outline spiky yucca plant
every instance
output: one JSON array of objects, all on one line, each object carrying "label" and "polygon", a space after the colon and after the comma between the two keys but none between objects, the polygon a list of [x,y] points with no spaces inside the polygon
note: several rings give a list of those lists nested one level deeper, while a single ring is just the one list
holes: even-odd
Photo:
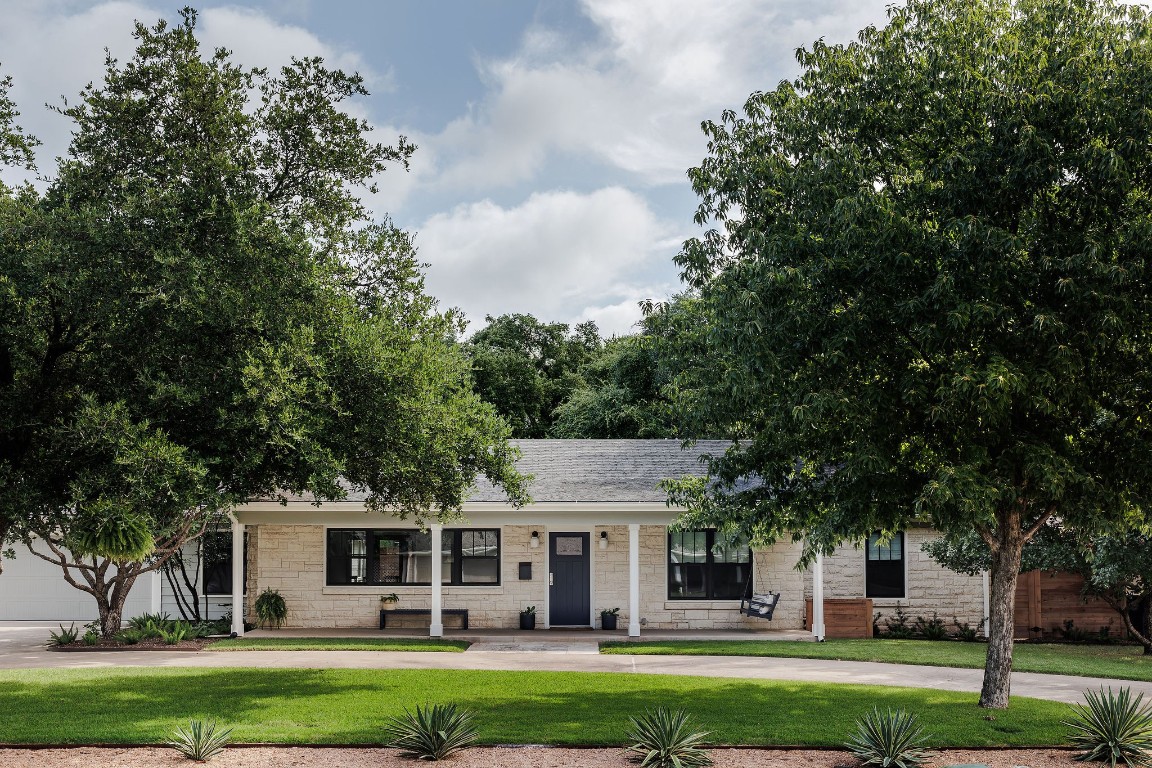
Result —
[{"label": "spiky yucca plant", "polygon": [[215,721],[206,722],[194,719],[190,721],[188,729],[177,728],[172,738],[166,743],[186,758],[198,761],[206,761],[222,752],[230,741],[231,728],[218,730]]},{"label": "spiky yucca plant", "polygon": [[1129,688],[1123,687],[1115,694],[1109,686],[1106,693],[1102,686],[1099,692],[1089,690],[1084,693],[1088,705],[1072,705],[1075,712],[1074,719],[1063,723],[1073,729],[1071,740],[1073,744],[1086,750],[1075,759],[1084,761],[1091,760],[1108,761],[1113,768],[1120,762],[1133,766],[1152,766],[1152,705],[1142,705],[1143,693],[1133,698]]},{"label": "spiky yucca plant", "polygon": [[388,745],[400,749],[403,756],[426,760],[441,760],[455,752],[470,746],[476,741],[477,733],[473,726],[471,713],[463,710],[458,711],[455,704],[437,705],[423,707],[417,706],[414,714],[405,709],[403,717],[391,718],[384,728]]},{"label": "spiky yucca plant", "polygon": [[916,716],[902,709],[894,711],[890,709],[883,712],[875,708],[857,722],[857,730],[844,745],[865,765],[877,765],[883,768],[915,768],[927,760],[928,755],[923,746],[925,735],[922,728],[916,723]]},{"label": "spiky yucca plant", "polygon": [[627,738],[634,743],[628,748],[642,767],[661,768],[691,768],[711,765],[712,761],[707,751],[700,746],[710,732],[695,732],[688,729],[688,714],[682,710],[673,711],[663,708],[658,708],[632,720],[632,728]]}]

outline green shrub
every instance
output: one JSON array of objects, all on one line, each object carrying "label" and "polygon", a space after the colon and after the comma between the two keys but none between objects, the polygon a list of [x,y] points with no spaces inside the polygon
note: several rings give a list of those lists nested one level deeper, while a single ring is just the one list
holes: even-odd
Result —
[{"label": "green shrub", "polygon": [[975,627],[971,626],[969,622],[960,622],[953,616],[953,624],[955,628],[955,632],[954,637],[958,640],[965,642],[975,642],[979,640],[979,634],[985,621],[981,620]]},{"label": "green shrub", "polygon": [[178,727],[170,740],[165,742],[189,760],[204,761],[208,760],[222,752],[230,741],[231,728],[218,731],[215,721],[204,722],[199,720],[191,720],[187,730]]},{"label": "green shrub", "polygon": [[700,747],[709,733],[688,730],[688,714],[682,710],[673,711],[663,708],[658,708],[630,721],[632,726],[627,739],[633,743],[627,751],[635,754],[635,760],[645,767],[660,768],[689,768],[712,765],[712,760],[707,750]]},{"label": "green shrub", "polygon": [[73,622],[67,630],[60,624],[60,632],[50,631],[50,638],[53,645],[60,646],[64,646],[73,643],[77,640],[78,633]]},{"label": "green shrub", "polygon": [[466,711],[458,711],[455,704],[439,705],[424,707],[417,706],[414,714],[405,709],[403,716],[391,718],[385,726],[386,743],[390,746],[400,749],[403,756],[426,760],[441,760],[455,752],[471,746],[476,741],[477,733],[472,724],[472,715]]},{"label": "green shrub", "polygon": [[171,628],[167,630],[160,630],[160,638],[165,643],[169,645],[175,645],[187,638],[189,630],[189,625],[184,622],[175,622]]},{"label": "green shrub", "polygon": [[883,636],[890,639],[911,639],[914,635],[913,627],[909,623],[910,618],[901,606],[897,606],[893,616],[885,620],[885,630]]},{"label": "green shrub", "polygon": [[884,768],[913,768],[925,762],[929,756],[923,748],[925,737],[922,728],[918,726],[914,715],[901,709],[894,711],[889,709],[882,713],[879,709],[874,709],[863,718],[857,721],[857,730],[844,745],[865,765],[878,765]]},{"label": "green shrub", "polygon": [[143,630],[129,629],[124,629],[114,635],[114,640],[127,645],[133,645],[137,644],[142,640],[147,638]]},{"label": "green shrub", "polygon": [[913,631],[914,635],[924,640],[939,641],[948,639],[948,631],[944,621],[938,617],[937,613],[933,612],[931,618],[926,618],[922,616],[917,616],[914,623]]},{"label": "green shrub", "polygon": [[94,646],[99,642],[100,636],[99,632],[94,629],[88,629],[84,634],[81,639],[84,645],[89,646]]},{"label": "green shrub", "polygon": [[1152,766],[1152,706],[1142,706],[1143,693],[1133,699],[1129,688],[1123,687],[1115,694],[1109,686],[1106,694],[1102,687],[1098,693],[1091,690],[1085,691],[1086,705],[1073,705],[1074,719],[1063,722],[1074,730],[1069,740],[1076,746],[1086,750],[1075,759],[1107,761],[1115,768],[1118,762],[1133,766]]},{"label": "green shrub", "polygon": [[282,626],[287,617],[287,608],[285,600],[277,590],[266,589],[256,598],[255,609],[260,625],[278,628]]}]

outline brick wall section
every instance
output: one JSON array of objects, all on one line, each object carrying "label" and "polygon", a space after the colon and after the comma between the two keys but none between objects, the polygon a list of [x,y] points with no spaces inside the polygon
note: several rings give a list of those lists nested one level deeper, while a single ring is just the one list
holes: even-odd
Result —
[{"label": "brick wall section", "polygon": [[[918,528],[905,531],[906,595],[904,599],[874,598],[874,611],[890,617],[899,605],[911,616],[930,616],[934,611],[951,626],[952,617],[976,627],[983,614],[982,578],[978,575],[971,577],[947,570],[932,560],[922,548],[925,543],[939,537],[933,529]],[[865,589],[865,553],[863,548],[849,543],[838,548],[834,554],[824,559],[825,596],[829,598],[863,598]],[[811,568],[805,578],[805,597],[811,597]]]}]

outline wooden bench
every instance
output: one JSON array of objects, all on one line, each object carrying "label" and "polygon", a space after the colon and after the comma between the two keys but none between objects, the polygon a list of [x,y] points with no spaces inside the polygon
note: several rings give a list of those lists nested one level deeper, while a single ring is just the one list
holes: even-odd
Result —
[{"label": "wooden bench", "polygon": [[[431,619],[431,609],[391,609],[387,610],[380,610],[379,629],[383,629],[387,628],[387,617],[390,615],[398,616],[403,615],[425,616],[429,617],[429,624]],[[469,629],[468,609],[454,609],[446,608],[441,610],[442,616],[457,616],[461,618],[461,629],[465,630]]]}]

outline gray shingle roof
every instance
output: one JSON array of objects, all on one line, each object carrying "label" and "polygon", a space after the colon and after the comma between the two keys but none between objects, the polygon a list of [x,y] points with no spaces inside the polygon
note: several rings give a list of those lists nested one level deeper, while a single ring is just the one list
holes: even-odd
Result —
[{"label": "gray shingle roof", "polygon": [[[681,450],[681,441],[673,439],[629,440],[525,440],[512,440],[522,455],[516,466],[522,473],[535,475],[529,491],[534,503],[575,502],[665,502],[666,494],[658,487],[661,480],[688,475],[702,475],[706,469],[699,459],[702,454],[720,454],[731,444],[726,441],[701,441],[685,450]],[[481,477],[468,501],[505,501],[505,495]]]}]

